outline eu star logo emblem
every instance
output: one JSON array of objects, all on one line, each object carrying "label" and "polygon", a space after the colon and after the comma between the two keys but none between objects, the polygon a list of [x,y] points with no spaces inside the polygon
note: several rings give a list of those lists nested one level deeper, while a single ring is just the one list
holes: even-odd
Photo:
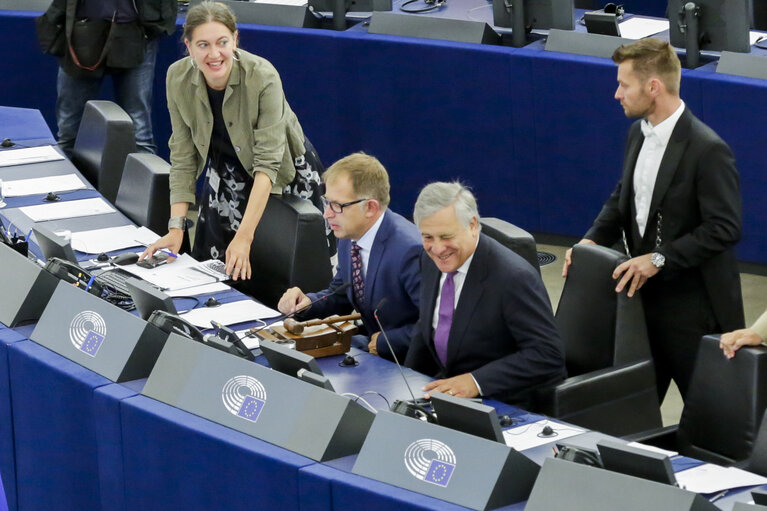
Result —
[{"label": "eu star logo emblem", "polygon": [[89,355],[95,357],[103,342],[106,337],[92,330],[87,333],[80,350]]},{"label": "eu star logo emblem", "polygon": [[256,422],[263,408],[265,402],[252,396],[246,396],[237,414],[239,416],[253,422]]},{"label": "eu star logo emblem", "polygon": [[424,478],[424,481],[438,485],[446,488],[455,468],[456,465],[435,459],[431,461],[431,462]]}]

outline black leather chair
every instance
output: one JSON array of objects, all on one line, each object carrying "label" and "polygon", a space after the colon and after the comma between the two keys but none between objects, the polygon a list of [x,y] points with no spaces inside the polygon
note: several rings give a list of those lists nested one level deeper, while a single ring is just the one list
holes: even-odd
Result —
[{"label": "black leather chair", "polygon": [[169,185],[169,175],[170,165],[159,156],[147,153],[133,153],[127,156],[118,193],[115,202],[115,206],[136,224],[146,227],[158,234],[163,235],[167,230],[167,223],[170,216]]},{"label": "black leather chair", "polygon": [[[767,403],[767,347],[740,348],[733,359],[727,360],[719,347],[719,335],[707,335],[702,338],[696,359],[695,366],[679,425],[631,436],[633,439],[675,450],[684,455],[723,465],[730,465],[747,459],[752,452]],[[762,461],[755,451],[755,467],[767,471],[767,456]],[[760,449],[767,454],[767,445]]]},{"label": "black leather chair", "polygon": [[534,237],[526,231],[512,224],[500,219],[491,217],[483,217],[480,221],[482,228],[482,232],[499,242],[519,255],[529,262],[535,268],[540,272],[539,260],[538,260],[536,243]]},{"label": "black leather chair", "polygon": [[136,152],[135,135],[133,123],[130,117],[121,107],[110,101],[97,101],[93,100],[86,103],[72,154],[72,161],[89,182],[110,202],[115,203],[127,155]]},{"label": "black leather chair", "polygon": [[271,195],[268,201],[263,215],[254,235],[250,257],[252,269],[252,279],[245,281],[237,288],[271,307],[275,307],[283,293],[290,287],[297,286],[307,293],[326,288],[332,277],[324,220],[321,213],[307,200],[291,196],[284,196]]},{"label": "black leather chair", "polygon": [[764,417],[767,416],[767,411],[762,415],[760,426],[750,455],[747,461],[741,464],[744,469],[767,477],[767,422]]},{"label": "black leather chair", "polygon": [[594,245],[576,245],[573,250],[573,259],[556,313],[556,322],[565,347],[568,377],[563,383],[541,389],[536,394],[535,410],[581,426],[615,435],[622,435],[662,426],[655,382],[654,366],[652,362],[641,299],[638,295],[628,299],[625,289],[621,294],[616,293],[612,273],[615,267],[626,259],[625,255],[608,248]]}]

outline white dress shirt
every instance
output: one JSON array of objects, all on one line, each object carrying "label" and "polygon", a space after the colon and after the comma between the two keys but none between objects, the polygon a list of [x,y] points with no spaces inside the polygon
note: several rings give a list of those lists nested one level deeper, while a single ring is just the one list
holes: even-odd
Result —
[{"label": "white dress shirt", "polygon": [[371,250],[375,240],[375,238],[383,220],[386,211],[385,211],[372,226],[365,233],[360,239],[356,241],[357,244],[360,248],[360,253],[362,260],[363,281],[367,272],[368,262],[370,258]]},{"label": "white dress shirt", "polygon": [[[475,246],[475,250],[459,268],[453,278],[455,290],[454,297],[454,312],[457,307],[464,282],[475,253],[476,251],[476,244]],[[441,299],[442,288],[446,279],[447,275],[444,271],[441,275],[432,321],[432,331],[436,330],[439,318],[439,314]],[[475,378],[471,375],[480,395],[482,395],[482,390]],[[476,242],[479,243],[479,237]]]},{"label": "white dress shirt", "polygon": [[674,113],[654,127],[645,118],[641,122],[641,127],[645,138],[637,159],[633,178],[634,198],[636,213],[636,220],[640,235],[644,236],[648,218],[650,206],[659,169],[669,140],[677,122],[684,110],[685,105],[682,100],[680,105]]}]

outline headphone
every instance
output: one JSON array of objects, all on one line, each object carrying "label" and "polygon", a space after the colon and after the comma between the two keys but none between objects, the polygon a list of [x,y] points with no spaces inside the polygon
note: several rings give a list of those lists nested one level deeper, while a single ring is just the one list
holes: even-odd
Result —
[{"label": "headphone", "polygon": [[611,2],[606,4],[605,5],[603,11],[609,14],[615,14],[618,20],[622,19],[625,13],[625,9],[623,4],[616,4]]},{"label": "headphone", "polygon": [[424,13],[432,11],[438,9],[447,3],[447,0],[424,0],[424,2],[427,6],[423,8],[413,9],[405,9],[406,6],[415,2],[419,0],[408,0],[399,7],[402,12],[415,14],[416,13]]}]

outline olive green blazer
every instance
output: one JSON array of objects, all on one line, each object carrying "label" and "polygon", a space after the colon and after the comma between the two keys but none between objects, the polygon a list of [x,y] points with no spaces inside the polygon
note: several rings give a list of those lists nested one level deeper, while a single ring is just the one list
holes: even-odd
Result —
[{"label": "olive green blazer", "polygon": [[[243,166],[252,177],[257,172],[264,172],[272,181],[274,194],[291,183],[295,175],[294,158],[304,154],[304,134],[296,116],[286,100],[278,72],[267,60],[240,49],[236,51],[239,59],[234,61],[223,101],[223,116],[234,148]],[[180,202],[195,203],[195,184],[206,164],[213,125],[213,117],[203,74],[192,62],[191,58],[184,58],[169,66],[166,79],[167,99],[172,128],[172,134],[169,141],[171,165],[170,176],[170,204]]]}]

